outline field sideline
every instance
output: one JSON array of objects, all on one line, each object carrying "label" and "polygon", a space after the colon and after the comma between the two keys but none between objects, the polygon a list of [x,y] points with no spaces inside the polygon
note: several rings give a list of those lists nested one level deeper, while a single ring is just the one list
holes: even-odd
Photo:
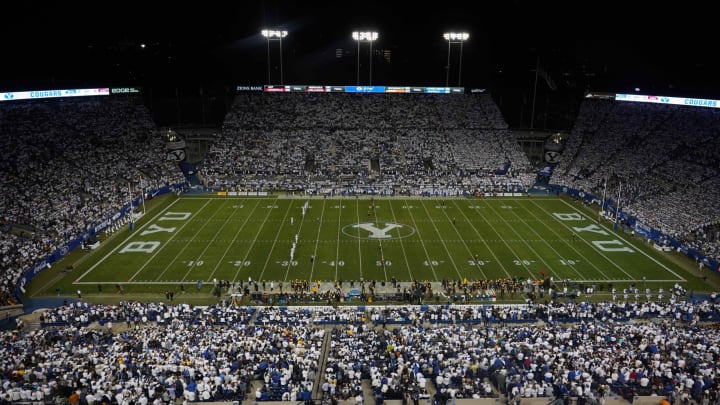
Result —
[{"label": "field sideline", "polygon": [[112,292],[119,286],[126,292],[154,294],[171,289],[186,292],[206,292],[218,279],[233,282],[253,280],[277,283],[304,280],[327,283],[364,279],[390,282],[459,280],[552,278],[556,281],[569,280],[585,287],[623,286],[642,281],[653,289],[662,286],[667,289],[678,283],[700,290],[692,275],[667,253],[657,252],[641,240],[613,230],[611,223],[599,223],[591,211],[564,197],[478,198],[332,198],[226,197],[186,195],[150,211],[131,229],[120,230],[96,252],[89,253],[67,275],[48,281],[41,295],[52,294],[58,287],[61,291]]}]

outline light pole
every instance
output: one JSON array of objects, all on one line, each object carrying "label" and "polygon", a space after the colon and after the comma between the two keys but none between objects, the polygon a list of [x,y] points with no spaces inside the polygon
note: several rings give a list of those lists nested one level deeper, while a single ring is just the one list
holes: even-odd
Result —
[{"label": "light pole", "polygon": [[357,67],[356,72],[357,70],[356,77],[356,86],[359,86],[360,82],[360,42],[358,32],[353,32],[352,36],[357,42]]},{"label": "light pole", "polygon": [[461,82],[462,56],[462,50],[463,42],[469,38],[469,33],[463,32],[455,33],[457,32],[449,32],[443,34],[444,39],[448,41],[448,47],[446,73],[446,88],[449,84],[450,66],[451,43],[459,43],[460,45],[459,63],[458,76],[458,86],[460,86]]},{"label": "light pole", "polygon": [[357,85],[360,86],[360,42],[365,41],[369,42],[370,47],[369,56],[369,86],[372,82],[372,42],[378,39],[379,35],[378,32],[372,32],[368,31],[360,32],[356,31],[352,33],[352,38],[358,42],[357,71]]},{"label": "light pole", "polygon": [[288,35],[288,31],[284,30],[278,30],[262,29],[261,34],[267,39],[267,53],[268,75],[268,84],[272,84],[271,81],[271,69],[270,46],[270,40],[277,40],[279,43],[279,54],[280,76],[280,84],[283,85],[283,72],[282,49],[282,39]]}]

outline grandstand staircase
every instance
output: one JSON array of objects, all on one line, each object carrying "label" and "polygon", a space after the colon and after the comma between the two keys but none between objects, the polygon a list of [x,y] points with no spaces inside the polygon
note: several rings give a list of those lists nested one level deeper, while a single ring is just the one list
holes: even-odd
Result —
[{"label": "grandstand staircase", "polygon": [[[572,167],[574,166],[579,154],[579,151],[582,150],[583,145],[588,137],[592,137],[595,133],[595,131],[589,132],[591,131],[585,131],[580,138],[580,142],[571,159],[565,166],[566,168],[563,174],[567,175]],[[569,156],[566,156],[566,152],[563,153],[563,159],[565,159]]]},{"label": "grandstand staircase", "polygon": [[[327,366],[324,361],[328,356],[332,334],[333,327],[327,327],[321,348],[321,354],[320,358],[324,360],[318,366],[318,371],[313,382],[313,388],[311,393],[311,397],[314,404],[324,404],[330,402],[323,400],[322,384],[328,376],[326,375]],[[375,403],[375,392],[372,387],[370,379],[362,379],[361,384],[363,394],[364,404],[371,405]],[[245,401],[243,401],[245,405],[256,405],[258,401],[255,400],[255,391],[264,386],[264,380],[252,380]],[[431,377],[426,379],[426,388],[429,398],[421,400],[421,404],[432,404],[436,389]],[[354,397],[344,401],[340,401],[340,405],[355,404]],[[401,400],[385,400],[387,405],[400,405]],[[369,328],[374,326],[367,325]]]},{"label": "grandstand staircase", "polygon": [[[0,306],[0,330],[8,328],[15,325],[15,318],[23,315],[24,311],[24,306],[21,304],[16,304],[10,299],[8,299],[8,303],[3,303],[7,305]],[[27,328],[28,322],[20,320],[24,328]],[[33,328],[39,328],[39,321],[37,321],[37,325],[32,325]]]},{"label": "grandstand staircase", "polygon": [[379,157],[375,157],[370,159],[369,169],[371,173],[378,174],[380,173],[380,161]]},{"label": "grandstand staircase", "polygon": [[206,187],[209,187],[208,183],[204,176],[198,171],[196,172],[196,176],[200,184]]},{"label": "grandstand staircase", "polygon": [[315,158],[311,156],[308,156],[305,161],[304,168],[303,170],[307,173],[314,173],[316,169],[316,165]]},{"label": "grandstand staircase", "polygon": [[428,157],[423,159],[423,167],[425,171],[429,172],[433,170],[434,166],[433,161],[431,157]]},{"label": "grandstand staircase", "polygon": [[[326,378],[326,366],[324,361],[318,365],[318,371],[316,374],[316,378],[313,384],[313,388],[311,398],[315,400],[320,400],[323,398],[322,387],[322,383]],[[326,328],[326,332],[324,336],[323,343],[321,347],[321,359],[326,359],[330,348],[330,344],[332,333],[331,334],[332,328]]]}]

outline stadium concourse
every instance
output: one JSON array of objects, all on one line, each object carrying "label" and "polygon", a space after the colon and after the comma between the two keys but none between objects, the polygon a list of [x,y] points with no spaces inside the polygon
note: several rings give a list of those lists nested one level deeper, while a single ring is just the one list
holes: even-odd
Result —
[{"label": "stadium concourse", "polygon": [[[8,311],[7,322],[21,320],[15,328],[0,333],[0,403],[160,403],[212,401],[302,401],[364,403],[475,400],[521,397],[524,404],[556,398],[599,405],[615,399],[632,402],[639,396],[676,403],[720,404],[720,351],[717,295],[709,283],[707,293],[692,300],[629,296],[597,302],[565,299],[507,305],[463,305],[461,300],[441,306],[422,300],[419,305],[316,306],[236,305],[230,298],[212,306],[125,301],[112,305],[94,305],[67,295],[60,304],[21,318]],[[298,94],[284,97],[259,93],[238,95],[214,143],[195,174],[205,187],[228,190],[389,192],[413,195],[528,191],[536,180],[536,171],[518,145],[489,95],[473,94],[407,99],[396,95]],[[23,304],[26,281],[45,269],[49,254],[62,258],[69,243],[90,232],[129,225],[121,214],[134,196],[191,181],[168,156],[168,147],[144,106],[135,96],[3,102],[0,118],[6,157],[2,162],[1,298],[9,309]],[[712,109],[586,99],[552,176],[551,183],[598,195],[622,195],[623,209],[684,249],[718,260],[718,200],[720,139],[714,132],[719,118]],[[697,269],[714,278],[716,269]],[[397,289],[388,279],[382,288]]]}]

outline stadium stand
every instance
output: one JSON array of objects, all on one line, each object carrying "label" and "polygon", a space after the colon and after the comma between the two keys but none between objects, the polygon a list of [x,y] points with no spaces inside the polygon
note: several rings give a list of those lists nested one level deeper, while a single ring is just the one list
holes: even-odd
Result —
[{"label": "stadium stand", "polygon": [[[673,403],[720,403],[717,295],[705,301],[616,299],[598,303],[569,301],[519,305],[423,305],[351,307],[243,306],[227,301],[207,307],[126,301],[116,305],[92,305],[80,300],[43,311],[36,326],[21,322],[15,331],[0,331],[0,403],[143,404],[151,403],[296,401],[357,404],[425,401],[438,404],[470,399],[506,400],[518,394],[524,404],[540,399],[591,404],[648,397]],[[217,141],[201,167],[209,186],[228,189],[307,190],[338,193],[363,190],[418,194],[458,195],[478,189],[527,190],[534,178],[533,171],[489,96],[425,97],[421,103],[403,97],[339,95],[332,97],[298,94],[283,99],[259,94],[240,94],[233,105]],[[8,304],[17,304],[16,281],[37,261],[121,208],[140,175],[150,190],[185,181],[179,169],[166,159],[164,145],[146,109],[131,98],[14,102],[0,110],[0,130],[6,157],[0,161],[2,171],[1,298]],[[622,186],[627,192],[625,208],[647,222],[717,258],[718,163],[717,112],[668,106],[636,105],[592,100],[584,103],[554,181],[600,195],[606,178],[610,195]]]},{"label": "stadium stand", "polygon": [[720,124],[720,115],[715,108],[695,108],[686,106],[601,100],[587,100],[581,104],[581,111],[567,140],[562,160],[553,174],[552,183],[572,187],[599,196],[605,194],[616,201],[621,196],[621,209],[668,236],[684,242],[717,259],[720,238],[718,232],[720,204],[717,194],[720,184],[720,141],[716,130]]},{"label": "stadium stand", "polygon": [[13,354],[0,361],[3,377],[2,396],[9,402],[40,402],[71,397],[75,391],[90,403],[160,402],[255,401],[291,401],[334,400],[358,404],[357,395],[378,404],[411,395],[440,404],[452,399],[508,398],[517,394],[524,398],[554,398],[599,403],[606,398],[627,396],[687,397],[690,402],[717,397],[718,319],[720,307],[717,302],[687,303],[597,303],[481,306],[465,305],[378,307],[246,307],[227,302],[207,307],[128,302],[113,306],[75,302],[42,312],[40,327],[0,334],[4,349]]},{"label": "stadium stand", "polygon": [[374,192],[389,195],[397,193],[417,195],[460,195],[478,190],[524,191],[530,186],[534,178],[529,161],[503,120],[497,107],[488,94],[443,95],[349,94],[283,94],[243,93],[237,97],[223,123],[221,134],[200,168],[201,173],[211,187],[233,190],[308,190],[319,193]]},{"label": "stadium stand", "polygon": [[147,110],[137,98],[119,97],[94,97],[82,99],[54,99],[5,103],[0,111],[0,131],[3,135],[1,142],[6,155],[0,162],[0,171],[4,173],[0,182],[4,191],[0,206],[3,223],[0,233],[0,272],[2,279],[0,297],[5,303],[19,302],[16,290],[17,278],[46,256],[61,249],[70,240],[111,216],[129,201],[129,187],[136,188],[141,178],[146,189],[155,190],[164,185],[185,182],[180,171],[165,158],[165,147]]}]

